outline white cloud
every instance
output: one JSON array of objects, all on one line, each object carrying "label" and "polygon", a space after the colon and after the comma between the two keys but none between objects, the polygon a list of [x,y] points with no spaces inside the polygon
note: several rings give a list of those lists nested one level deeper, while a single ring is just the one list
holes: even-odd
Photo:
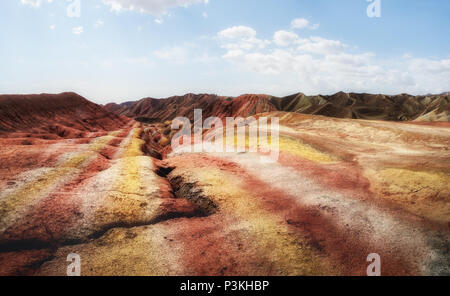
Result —
[{"label": "white cloud", "polygon": [[[29,5],[35,8],[41,7],[40,6],[43,1],[44,0],[21,0],[20,2],[25,5]],[[50,3],[54,1],[52,0],[46,0],[46,2]]]},{"label": "white cloud", "polygon": [[301,40],[301,44],[298,48],[298,50],[315,54],[331,54],[342,53],[348,46],[339,41],[335,40],[331,40],[320,37],[309,37],[311,38]]},{"label": "white cloud", "polygon": [[235,26],[226,29],[218,33],[219,37],[226,39],[250,39],[255,37],[256,35],[256,31],[252,28],[245,26]]},{"label": "white cloud", "polygon": [[245,54],[246,53],[242,50],[238,49],[234,50],[229,50],[224,56],[223,54],[223,58],[230,59],[236,58]]},{"label": "white cloud", "polygon": [[270,41],[260,39],[256,38],[256,31],[252,28],[245,26],[234,26],[221,31],[217,35],[219,40],[221,41],[222,47],[228,50],[249,50],[255,48],[263,48],[270,44]]},{"label": "white cloud", "polygon": [[292,32],[281,30],[282,31],[277,31],[274,35],[274,41],[276,45],[283,46],[288,46],[297,43],[299,40],[299,36],[296,34]]},{"label": "white cloud", "polygon": [[104,21],[99,19],[99,20],[96,21],[94,25],[95,28],[99,28],[104,26]]},{"label": "white cloud", "polygon": [[75,27],[72,29],[72,33],[76,35],[79,35],[83,33],[84,31],[84,30],[83,26],[77,26],[79,27]]},{"label": "white cloud", "polygon": [[298,18],[291,21],[291,28],[296,29],[302,29],[306,28],[313,29],[317,29],[319,26],[319,24],[310,24],[310,23],[307,19],[303,18]]},{"label": "white cloud", "polygon": [[[339,91],[347,91],[381,93],[435,93],[444,92],[450,83],[450,57],[445,59],[437,60],[413,58],[409,56],[391,60],[379,58],[372,52],[355,52],[354,47],[349,46],[338,40],[332,40],[317,36],[306,38],[301,38],[293,32],[282,30],[274,33],[273,42],[262,47],[252,45],[248,40],[255,40],[257,34],[255,30],[247,27],[238,26],[227,29],[218,33],[220,45],[227,52],[221,57],[241,70],[248,71],[248,79],[254,81],[261,81],[258,91],[282,93],[301,91],[311,94],[324,93],[333,93]],[[250,43],[248,47],[245,42]]]},{"label": "white cloud", "polygon": [[50,30],[55,30],[56,28],[57,27],[53,24],[49,26]]},{"label": "white cloud", "polygon": [[166,14],[169,9],[179,7],[187,7],[191,5],[202,3],[207,4],[210,2],[207,0],[103,0],[103,4],[110,6],[112,10],[118,12],[126,10],[133,11],[137,11],[143,13],[148,13],[158,17]]},{"label": "white cloud", "polygon": [[294,19],[291,23],[291,27],[294,28],[299,29],[308,27],[309,23],[309,21],[303,18],[296,18],[298,19]]},{"label": "white cloud", "polygon": [[450,75],[450,58],[446,59],[438,60],[420,59],[416,58],[417,59],[412,59],[410,63],[410,70],[419,72],[422,71],[439,74],[443,74]]}]

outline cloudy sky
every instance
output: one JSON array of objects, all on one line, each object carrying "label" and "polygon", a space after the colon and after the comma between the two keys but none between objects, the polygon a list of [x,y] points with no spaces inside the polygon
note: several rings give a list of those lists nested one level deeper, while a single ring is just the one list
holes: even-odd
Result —
[{"label": "cloudy sky", "polygon": [[247,93],[265,93],[280,96],[301,92],[308,94],[330,94],[339,91],[382,93],[392,94],[406,92],[414,94],[438,93],[450,90],[450,0],[372,0],[381,2],[381,17],[368,17],[367,8],[371,3],[364,0],[99,0],[2,0],[0,6],[0,93],[32,93],[74,91],[98,103],[127,101],[148,97],[164,97],[189,93],[214,93],[222,95],[237,95]]}]

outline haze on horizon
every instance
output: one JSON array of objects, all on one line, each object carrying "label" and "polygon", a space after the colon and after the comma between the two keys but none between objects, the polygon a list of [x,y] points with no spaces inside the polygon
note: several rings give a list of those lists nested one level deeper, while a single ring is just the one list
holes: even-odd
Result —
[{"label": "haze on horizon", "polygon": [[264,93],[279,96],[300,92],[310,95],[335,93],[339,91],[396,94],[401,93],[420,94],[445,92],[450,90],[450,40],[449,1],[382,0],[381,18],[369,18],[365,12],[369,3],[363,0],[329,1],[288,0],[284,1],[192,0],[149,1],[131,0],[80,0],[80,15],[68,15],[67,8],[77,0],[9,0],[0,2],[0,94],[13,93],[54,93],[73,91],[97,103],[120,102],[149,97],[166,97],[188,93],[211,93],[234,96],[246,93]]}]

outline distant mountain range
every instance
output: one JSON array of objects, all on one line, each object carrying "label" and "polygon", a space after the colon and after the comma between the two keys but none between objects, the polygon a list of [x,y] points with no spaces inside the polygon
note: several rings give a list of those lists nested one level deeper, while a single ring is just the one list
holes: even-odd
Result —
[{"label": "distant mountain range", "polygon": [[236,97],[227,97],[208,94],[189,94],[162,99],[147,98],[134,102],[128,102],[120,104],[111,103],[104,106],[98,105],[74,93],[27,95],[0,95],[0,131],[31,131],[54,134],[65,137],[70,135],[75,137],[88,131],[99,130],[113,130],[127,122],[131,118],[147,122],[165,122],[180,116],[194,120],[194,109],[202,109],[204,118],[213,116],[221,118],[230,117],[246,117],[267,112],[279,111],[326,116],[330,117],[395,121],[449,121],[450,98],[448,94],[424,96],[413,96],[406,94],[392,96],[384,95],[361,94],[340,92],[330,96],[307,96],[301,93],[281,98],[267,95],[255,94],[249,94]]},{"label": "distant mountain range", "polygon": [[439,95],[419,96],[414,96],[406,94],[394,95],[346,93],[340,92],[330,96],[307,96],[301,93],[296,94],[285,97],[277,97],[266,95],[249,94],[236,97],[228,97],[206,94],[187,94],[183,96],[176,96],[164,99],[147,98],[134,102],[128,102],[121,104],[110,103],[105,106],[107,110],[121,115],[144,120],[164,121],[173,119],[179,115],[193,119],[193,109],[202,109],[204,117],[215,116],[223,118],[229,116],[239,116],[243,117],[250,116],[263,112],[278,111],[292,112],[306,114],[321,115],[330,117],[395,121],[449,121],[448,116],[450,109],[450,98],[448,93]]}]

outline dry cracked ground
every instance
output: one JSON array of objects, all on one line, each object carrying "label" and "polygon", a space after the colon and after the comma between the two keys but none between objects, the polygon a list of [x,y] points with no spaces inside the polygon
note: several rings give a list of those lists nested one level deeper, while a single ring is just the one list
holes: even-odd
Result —
[{"label": "dry cracked ground", "polygon": [[[81,257],[81,273],[86,276],[95,275],[366,275],[368,253],[380,254],[382,275],[450,275],[450,128],[445,126],[331,118],[280,112],[271,112],[260,116],[280,118],[279,155],[276,161],[259,152],[191,152],[186,147],[172,152],[168,145],[172,134],[167,131],[170,122],[147,124],[129,121],[116,131],[87,133],[82,137],[52,141],[12,132],[1,138],[0,221],[0,275],[66,275],[68,254],[75,253]],[[207,131],[211,134],[221,132],[217,130]]]}]

